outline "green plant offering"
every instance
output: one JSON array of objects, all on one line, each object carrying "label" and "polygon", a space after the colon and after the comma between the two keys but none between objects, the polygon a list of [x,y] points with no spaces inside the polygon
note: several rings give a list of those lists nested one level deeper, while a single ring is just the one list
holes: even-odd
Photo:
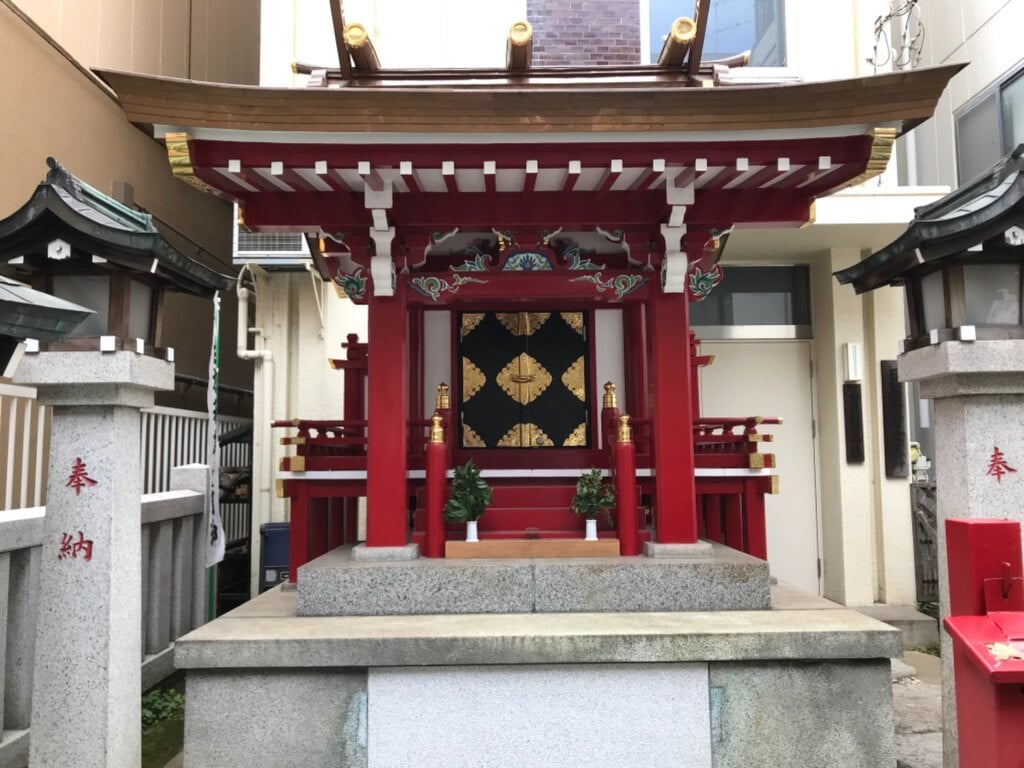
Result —
[{"label": "green plant offering", "polygon": [[480,477],[480,470],[474,465],[472,460],[468,460],[465,464],[454,469],[451,497],[445,505],[445,511],[444,518],[449,521],[458,522],[466,522],[478,520],[484,513],[487,507],[492,502],[492,488]]},{"label": "green plant offering", "polygon": [[577,483],[576,492],[570,504],[570,509],[573,513],[589,519],[596,519],[603,514],[610,525],[612,523],[610,511],[616,504],[616,497],[614,487],[604,481],[601,470],[593,468],[588,473],[581,475]]}]

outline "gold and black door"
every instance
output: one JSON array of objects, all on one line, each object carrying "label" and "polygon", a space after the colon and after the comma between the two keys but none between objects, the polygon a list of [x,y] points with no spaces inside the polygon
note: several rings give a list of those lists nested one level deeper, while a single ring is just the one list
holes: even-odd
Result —
[{"label": "gold and black door", "polygon": [[590,446],[587,320],[584,312],[461,313],[459,351],[462,369],[461,399],[462,448],[529,448],[586,447]]}]

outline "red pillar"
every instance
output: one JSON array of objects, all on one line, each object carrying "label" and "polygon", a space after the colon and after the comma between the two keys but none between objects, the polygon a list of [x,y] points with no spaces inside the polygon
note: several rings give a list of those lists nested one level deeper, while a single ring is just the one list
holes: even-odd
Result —
[{"label": "red pillar", "polygon": [[747,533],[747,553],[762,560],[767,560],[765,505],[763,493],[758,489],[756,480],[750,479],[744,481],[744,503]]},{"label": "red pillar", "polygon": [[408,541],[407,518],[407,435],[408,387],[407,322],[404,295],[400,288],[394,297],[372,297],[369,303],[368,424],[368,454],[366,543],[368,547],[404,546]]},{"label": "red pillar", "polygon": [[666,294],[655,288],[649,301],[648,314],[651,355],[650,377],[652,390],[653,448],[655,471],[655,540],[660,543],[693,543],[697,541],[698,522],[696,504],[692,418],[690,353],[688,334],[688,301],[686,293]]},{"label": "red pillar", "polygon": [[617,525],[621,556],[634,556],[640,553],[637,521],[635,451],[630,428],[628,415],[622,415],[623,425],[619,431],[617,442],[614,447],[615,465],[615,483],[617,506]]},{"label": "red pillar", "polygon": [[443,510],[445,497],[447,464],[447,449],[445,443],[441,416],[436,414],[432,420],[431,436],[426,449],[426,515],[424,553],[427,558],[443,558],[445,553],[445,529],[443,517]]},{"label": "red pillar", "polygon": [[295,493],[291,496],[290,511],[289,550],[289,582],[294,584],[298,582],[297,573],[299,568],[311,559],[310,552],[309,500],[308,482],[294,481]]},{"label": "red pillar", "polygon": [[704,499],[705,524],[706,536],[709,540],[721,543],[725,538],[722,525],[722,519],[721,496],[718,494],[708,494]]}]

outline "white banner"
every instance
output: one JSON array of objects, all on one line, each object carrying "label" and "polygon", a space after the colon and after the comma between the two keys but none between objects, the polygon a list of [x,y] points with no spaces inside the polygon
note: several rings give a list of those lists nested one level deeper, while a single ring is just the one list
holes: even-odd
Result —
[{"label": "white banner", "polygon": [[209,504],[208,535],[206,564],[208,568],[222,561],[225,553],[225,536],[219,507],[220,503],[220,450],[218,436],[218,423],[219,345],[220,293],[215,293],[213,299],[213,323],[208,378],[207,404],[208,408],[208,428]]}]

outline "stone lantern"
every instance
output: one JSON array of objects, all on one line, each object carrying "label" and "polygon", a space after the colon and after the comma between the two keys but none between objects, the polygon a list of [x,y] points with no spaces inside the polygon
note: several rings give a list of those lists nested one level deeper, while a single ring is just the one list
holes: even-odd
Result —
[{"label": "stone lantern", "polygon": [[[173,350],[160,348],[161,298],[167,288],[208,296],[233,284],[232,278],[217,273],[174,248],[155,227],[150,215],[118,202],[72,176],[51,158],[49,175],[23,207],[0,221],[0,271],[56,297],[55,308],[79,310],[77,329],[37,321],[15,372],[15,382],[36,388],[39,402],[52,408],[46,511],[40,559],[40,612],[36,632],[29,765],[133,766],[140,760],[141,558],[140,409],[154,404],[154,391],[174,388]],[[16,303],[0,301],[0,320],[18,311]],[[72,332],[66,341],[55,330]]]},{"label": "stone lantern", "polygon": [[[946,518],[996,517],[1024,521],[1024,313],[1021,307],[1024,242],[1024,144],[1001,161],[991,172],[918,211],[901,238],[856,265],[836,273],[837,279],[860,293],[886,285],[904,285],[908,312],[908,333],[899,362],[900,380],[919,384],[921,398],[934,400],[934,421],[940,599],[940,615],[949,615],[945,530]],[[944,692],[943,702],[947,765],[955,758],[956,717],[952,689],[952,653],[948,636],[943,633]]]}]

